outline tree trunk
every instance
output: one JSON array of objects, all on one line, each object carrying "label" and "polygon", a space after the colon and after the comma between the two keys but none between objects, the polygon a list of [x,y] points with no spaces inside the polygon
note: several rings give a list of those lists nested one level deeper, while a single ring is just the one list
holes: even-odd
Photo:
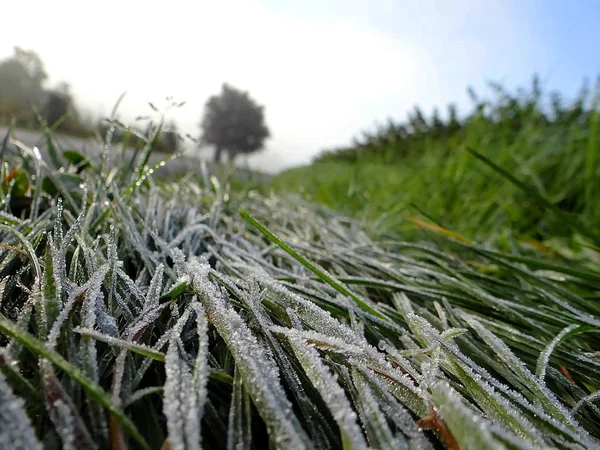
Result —
[{"label": "tree trunk", "polygon": [[222,156],[223,148],[219,146],[217,146],[215,151],[214,158],[215,163],[220,163],[221,161]]}]

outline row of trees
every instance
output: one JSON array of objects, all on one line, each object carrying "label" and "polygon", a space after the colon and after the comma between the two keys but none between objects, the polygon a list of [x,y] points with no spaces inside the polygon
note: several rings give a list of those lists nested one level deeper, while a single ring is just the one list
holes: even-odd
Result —
[{"label": "row of trees", "polygon": [[13,56],[0,61],[0,122],[16,121],[17,125],[30,127],[36,124],[42,117],[49,125],[53,125],[65,116],[69,117],[61,123],[61,129],[74,134],[85,134],[85,128],[78,125],[80,121],[79,115],[76,109],[67,83],[60,83],[55,89],[46,89],[45,86],[48,76],[43,63],[39,56],[34,52],[15,47]]},{"label": "row of trees", "polygon": [[[76,107],[69,85],[63,81],[51,90],[45,87],[48,77],[43,61],[35,52],[15,47],[12,56],[0,61],[0,124],[15,123],[18,127],[37,128],[40,124],[55,128],[61,132],[82,137],[92,137],[98,134],[104,137],[109,126],[103,119],[96,123],[84,120]],[[156,145],[158,150],[169,151],[176,151],[179,145],[179,141],[176,125],[170,122]],[[150,136],[153,130],[149,126],[144,130],[136,130],[127,137],[129,144],[133,146],[143,145],[144,139]],[[119,142],[127,138],[123,129],[116,129],[114,136],[115,141]]]},{"label": "row of trees", "polygon": [[[98,133],[104,137],[110,125],[105,122],[94,123],[84,123],[76,107],[68,83],[61,83],[51,90],[45,87],[48,76],[41,58],[34,52],[15,47],[12,56],[0,61],[0,124],[14,122],[20,127],[34,128],[41,122],[49,126],[55,126],[59,131],[83,137],[90,137]],[[264,108],[256,103],[248,93],[223,84],[221,94],[210,97],[205,106],[205,114],[200,126],[202,134],[200,143],[215,147],[215,161],[220,162],[224,153],[233,161],[238,155],[251,153],[260,150],[269,136],[269,131],[264,122]],[[159,151],[177,151],[182,139],[178,132],[176,124],[168,122],[155,145]],[[154,124],[150,123],[144,130],[133,130],[129,133],[123,127],[116,130],[114,136],[117,141],[128,139],[128,143],[133,146],[142,145],[154,132]]]},{"label": "row of trees", "polygon": [[546,127],[569,126],[588,123],[591,115],[600,105],[600,77],[595,88],[591,90],[589,81],[585,81],[573,101],[567,102],[559,93],[543,94],[539,77],[534,76],[530,88],[519,88],[516,93],[511,93],[500,84],[493,82],[487,83],[492,96],[488,98],[482,98],[471,87],[467,91],[473,107],[469,113],[460,118],[455,104],[448,105],[446,117],[442,118],[438,109],[434,109],[429,118],[418,106],[408,113],[406,122],[399,122],[389,119],[387,123],[377,125],[375,131],[361,133],[360,137],[355,138],[352,147],[336,149],[323,153],[318,160],[343,160],[354,161],[361,157],[364,151],[384,152],[400,159],[423,150],[429,140],[451,139],[461,135],[473,127],[485,127],[489,132],[489,138],[500,138],[510,142],[527,127],[541,128]]}]

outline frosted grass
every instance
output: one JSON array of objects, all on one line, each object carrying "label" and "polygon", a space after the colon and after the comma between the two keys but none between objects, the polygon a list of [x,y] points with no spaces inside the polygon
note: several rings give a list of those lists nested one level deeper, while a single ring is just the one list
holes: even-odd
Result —
[{"label": "frosted grass", "polygon": [[54,198],[42,192],[30,216],[15,217],[3,199],[0,208],[0,446],[25,449],[54,448],[274,448],[372,448],[427,449],[600,448],[598,329],[597,279],[574,262],[566,280],[549,274],[546,260],[515,261],[515,256],[446,239],[442,242],[373,241],[356,223],[310,204],[251,192],[239,194],[212,176],[166,183],[150,176],[138,159],[135,174],[106,166],[101,179],[93,167],[79,175],[68,165],[62,172],[82,179],[79,187],[61,185],[62,176],[52,173],[59,192]]},{"label": "frosted grass", "polygon": [[16,450],[41,450],[42,446],[36,436],[35,431],[28,416],[23,399],[15,395],[7,381],[4,374],[0,373],[0,448],[13,448]]}]

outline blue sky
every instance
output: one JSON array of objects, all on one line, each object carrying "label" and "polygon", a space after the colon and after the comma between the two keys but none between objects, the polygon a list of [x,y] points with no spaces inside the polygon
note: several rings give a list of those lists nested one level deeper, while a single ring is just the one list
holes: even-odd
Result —
[{"label": "blue sky", "polygon": [[566,93],[573,94],[580,85],[580,80],[584,77],[588,77],[593,81],[600,73],[600,8],[597,2],[584,0],[571,2],[554,0],[545,2],[538,0],[529,15],[530,21],[535,34],[539,37],[537,45],[541,47],[546,47],[547,60],[536,58],[532,67],[533,71],[540,67],[544,68],[549,79],[549,84]]},{"label": "blue sky", "polygon": [[[437,0],[349,2],[342,0],[326,1],[282,2],[275,0],[263,0],[263,4],[283,14],[310,19],[317,17],[325,22],[329,16],[351,21],[386,34],[395,39],[419,46],[427,52],[436,65],[440,76],[439,83],[453,92],[457,83],[462,91],[468,83],[483,86],[485,79],[503,79],[510,85],[522,84],[536,72],[540,74],[548,86],[572,95],[579,88],[584,77],[595,78],[600,72],[600,2],[587,0],[571,1],[558,0],[490,1]],[[463,44],[473,52],[460,50]]]},{"label": "blue sky", "polygon": [[353,136],[390,116],[401,121],[409,109],[418,104],[428,111],[437,105],[443,110],[448,102],[455,102],[464,110],[469,104],[465,87],[472,85],[482,94],[487,80],[502,81],[508,88],[529,84],[534,73],[538,73],[547,89],[557,89],[570,97],[575,94],[585,76],[594,79],[600,70],[600,8],[592,1],[525,0],[521,1],[414,0],[404,1],[325,0],[289,1],[279,0],[165,1],[107,0],[92,9],[88,3],[75,0],[26,0],[11,3],[11,16],[26,19],[5,21],[0,31],[0,57],[10,55],[13,44],[36,50],[44,60],[54,83],[63,80],[70,82],[81,107],[96,116],[106,114],[122,91],[129,92],[120,112],[125,121],[149,112],[147,101],[157,103],[168,94],[189,103],[171,115],[185,131],[195,134],[205,100],[225,81],[249,91],[266,108],[267,120],[273,135],[265,152],[250,161],[253,165],[270,171],[308,162],[320,150],[350,143]]}]

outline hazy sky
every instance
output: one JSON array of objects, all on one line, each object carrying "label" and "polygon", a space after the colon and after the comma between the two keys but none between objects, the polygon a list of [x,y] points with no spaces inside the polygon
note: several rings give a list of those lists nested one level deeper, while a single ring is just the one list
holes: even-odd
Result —
[{"label": "hazy sky", "polygon": [[390,116],[402,121],[411,107],[417,103],[428,111],[436,105],[442,108],[451,100],[468,107],[465,86],[472,85],[481,92],[486,80],[502,80],[509,88],[529,83],[534,72],[540,73],[545,87],[573,95],[585,76],[593,78],[600,73],[600,19],[598,0],[523,0],[519,1],[413,0],[401,1],[319,0],[297,1],[275,0],[172,0],[168,1],[106,0],[99,2],[59,0],[11,0],[0,30],[0,58],[11,55],[14,44],[37,51],[44,61],[52,83],[68,80],[81,107],[99,116],[108,114],[119,94],[128,91],[120,113],[125,121],[150,112],[147,101],[163,106],[166,95],[188,103],[170,116],[186,131],[196,135],[206,98],[218,92],[223,81],[250,92],[255,99],[266,107],[266,117],[273,136],[260,160],[267,171],[307,162],[322,149],[348,144],[353,136]]}]

